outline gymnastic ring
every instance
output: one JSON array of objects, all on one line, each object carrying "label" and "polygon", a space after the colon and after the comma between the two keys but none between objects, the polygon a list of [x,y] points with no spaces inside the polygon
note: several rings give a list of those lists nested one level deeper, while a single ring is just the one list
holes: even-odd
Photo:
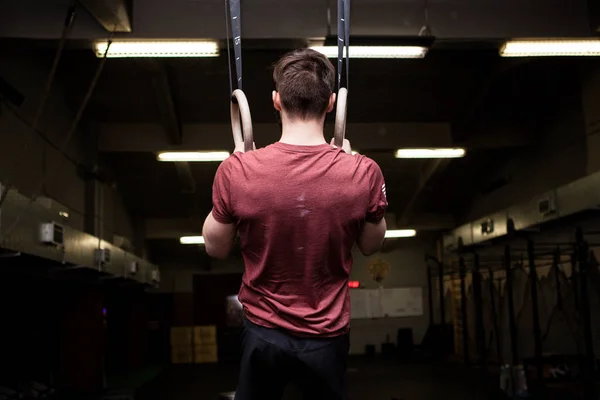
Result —
[{"label": "gymnastic ring", "polygon": [[344,142],[346,127],[347,106],[347,102],[348,90],[345,88],[340,88],[337,95],[337,104],[335,121],[334,134],[334,145],[341,148]]},{"label": "gymnastic ring", "polygon": [[237,147],[243,143],[245,152],[253,150],[254,143],[253,136],[252,120],[249,105],[246,96],[242,90],[237,89],[233,91],[230,112],[231,110],[231,118],[232,132],[235,146]]}]

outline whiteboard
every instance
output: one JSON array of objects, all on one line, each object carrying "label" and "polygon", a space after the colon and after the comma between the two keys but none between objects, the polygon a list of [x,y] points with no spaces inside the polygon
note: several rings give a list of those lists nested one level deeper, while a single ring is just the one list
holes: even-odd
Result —
[{"label": "whiteboard", "polygon": [[422,316],[424,315],[423,308],[423,299],[422,288],[418,287],[412,288],[383,289],[381,302],[382,306],[382,315],[388,317],[399,317]]},{"label": "whiteboard", "polygon": [[423,299],[422,288],[418,287],[412,288],[380,289],[353,289],[350,291],[351,303],[351,319],[366,319],[390,317],[393,318],[401,317],[420,316],[424,315],[423,310]]},{"label": "whiteboard", "polygon": [[362,290],[358,289],[352,290],[351,288],[350,292],[351,302],[351,319],[365,319],[372,318],[369,305],[369,295],[367,290]]}]

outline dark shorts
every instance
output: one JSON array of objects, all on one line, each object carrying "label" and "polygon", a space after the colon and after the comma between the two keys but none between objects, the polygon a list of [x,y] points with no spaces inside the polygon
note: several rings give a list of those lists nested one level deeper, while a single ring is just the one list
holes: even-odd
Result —
[{"label": "dark shorts", "polygon": [[295,383],[300,389],[303,399],[320,400],[346,400],[344,379],[349,348],[349,334],[333,338],[299,338],[281,330],[264,328],[245,320],[244,327],[240,373],[235,400],[280,400],[288,383]]}]

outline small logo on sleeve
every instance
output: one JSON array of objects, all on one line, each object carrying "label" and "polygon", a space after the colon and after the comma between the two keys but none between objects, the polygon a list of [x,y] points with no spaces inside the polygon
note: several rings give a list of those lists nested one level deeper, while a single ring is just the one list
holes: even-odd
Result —
[{"label": "small logo on sleeve", "polygon": [[386,197],[387,199],[386,188],[385,182],[382,186],[382,192],[385,198]]}]

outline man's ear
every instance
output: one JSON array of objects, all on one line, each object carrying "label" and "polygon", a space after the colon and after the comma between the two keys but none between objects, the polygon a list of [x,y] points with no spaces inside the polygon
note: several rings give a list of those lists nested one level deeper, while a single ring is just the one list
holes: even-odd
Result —
[{"label": "man's ear", "polygon": [[275,109],[280,112],[281,112],[281,107],[280,96],[278,92],[274,90],[272,93],[273,104]]},{"label": "man's ear", "polygon": [[332,93],[330,97],[328,106],[326,112],[328,113],[332,112],[335,105],[336,99],[336,94],[334,93]]}]

